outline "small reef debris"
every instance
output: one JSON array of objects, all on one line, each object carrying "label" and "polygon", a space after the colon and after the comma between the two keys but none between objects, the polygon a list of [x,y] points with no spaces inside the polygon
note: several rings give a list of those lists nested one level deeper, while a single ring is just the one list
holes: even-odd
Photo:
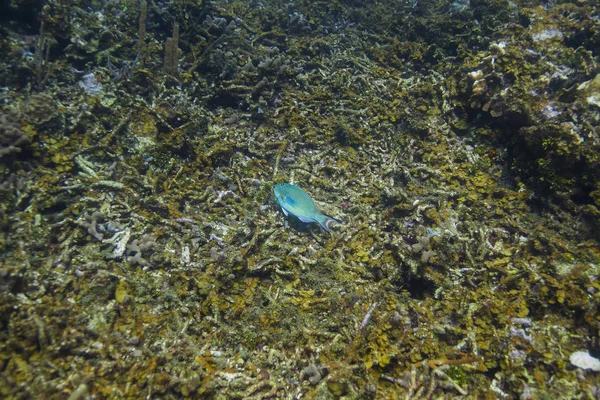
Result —
[{"label": "small reef debris", "polygon": [[586,370],[592,370],[590,371],[600,372],[600,359],[593,357],[586,351],[577,351],[572,353],[569,360],[573,366]]}]

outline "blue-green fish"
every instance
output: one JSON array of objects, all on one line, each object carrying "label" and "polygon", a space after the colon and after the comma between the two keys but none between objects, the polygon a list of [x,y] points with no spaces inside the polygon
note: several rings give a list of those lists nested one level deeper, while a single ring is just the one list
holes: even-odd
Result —
[{"label": "blue-green fish", "polygon": [[276,198],[283,212],[286,216],[290,214],[296,217],[301,221],[306,223],[317,222],[329,233],[333,224],[339,222],[323,214],[318,211],[312,198],[304,191],[297,186],[286,183],[275,185],[273,191]]}]

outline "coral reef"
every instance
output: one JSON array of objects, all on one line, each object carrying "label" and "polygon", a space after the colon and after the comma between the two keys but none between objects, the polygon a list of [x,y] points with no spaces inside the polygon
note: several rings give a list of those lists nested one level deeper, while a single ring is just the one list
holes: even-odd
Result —
[{"label": "coral reef", "polygon": [[21,152],[22,147],[30,143],[30,139],[28,135],[15,124],[10,122],[4,114],[0,114],[0,158],[12,154]]},{"label": "coral reef", "polygon": [[[116,0],[108,2],[15,1],[1,7],[0,72],[0,253],[0,397],[5,398],[365,398],[597,398],[600,318],[600,147],[599,133],[600,19],[594,2],[490,1],[441,1],[181,2]],[[271,193],[275,183],[292,182],[309,192],[319,210],[341,222],[332,233],[284,217]]]}]

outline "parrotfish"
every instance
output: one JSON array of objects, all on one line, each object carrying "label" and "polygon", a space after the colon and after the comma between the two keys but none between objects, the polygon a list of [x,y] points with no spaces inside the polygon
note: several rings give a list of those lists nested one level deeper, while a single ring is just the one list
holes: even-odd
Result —
[{"label": "parrotfish", "polygon": [[301,221],[306,223],[317,222],[328,232],[330,232],[332,225],[339,222],[334,219],[323,214],[318,211],[312,198],[303,190],[297,186],[286,183],[275,185],[273,191],[276,198],[283,212],[286,216],[290,214],[296,217]]}]

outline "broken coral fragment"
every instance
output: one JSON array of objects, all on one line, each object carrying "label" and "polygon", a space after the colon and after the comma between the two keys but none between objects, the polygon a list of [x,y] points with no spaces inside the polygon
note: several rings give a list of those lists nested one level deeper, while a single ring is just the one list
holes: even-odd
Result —
[{"label": "broken coral fragment", "polygon": [[578,86],[577,90],[582,93],[585,98],[587,103],[595,106],[600,107],[600,72],[594,79],[584,82]]},{"label": "broken coral fragment", "polygon": [[590,370],[598,372],[600,371],[600,360],[596,358],[591,356],[587,351],[579,351],[572,353],[569,359],[572,365],[579,368],[586,370]]}]

